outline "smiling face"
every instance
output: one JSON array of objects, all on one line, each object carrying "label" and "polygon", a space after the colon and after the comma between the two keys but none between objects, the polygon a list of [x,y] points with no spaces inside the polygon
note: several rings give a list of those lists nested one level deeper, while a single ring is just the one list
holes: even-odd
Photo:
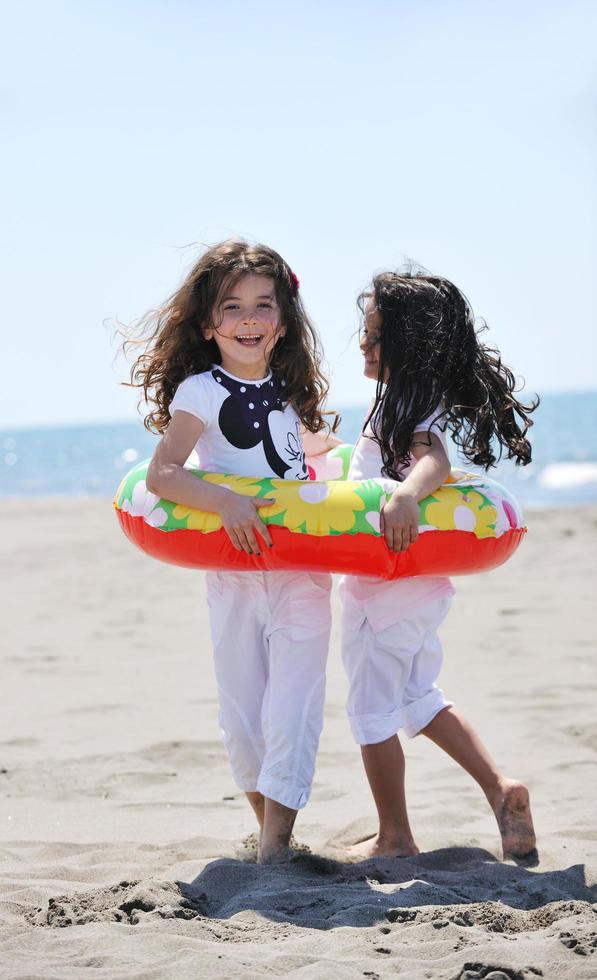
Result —
[{"label": "smiling face", "polygon": [[364,371],[365,377],[377,381],[379,376],[380,334],[382,326],[382,317],[375,305],[374,296],[367,298],[364,309],[364,322],[361,331],[359,345],[364,358]]},{"label": "smiling face", "polygon": [[212,325],[203,330],[205,338],[216,342],[221,356],[221,367],[234,376],[249,380],[258,380],[266,376],[271,353],[277,340],[285,334],[285,329],[281,322],[280,310],[276,298],[274,278],[250,272],[239,278],[233,285],[225,287],[212,313]]}]

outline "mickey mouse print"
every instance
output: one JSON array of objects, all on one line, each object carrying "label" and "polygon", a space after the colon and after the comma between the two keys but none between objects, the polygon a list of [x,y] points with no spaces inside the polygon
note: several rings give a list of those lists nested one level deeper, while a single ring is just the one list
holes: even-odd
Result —
[{"label": "mickey mouse print", "polygon": [[295,480],[309,480],[300,431],[300,421],[295,410],[285,399],[285,381],[272,374],[259,381],[250,381],[236,377],[217,366],[208,371],[189,377],[179,385],[170,407],[171,416],[177,410],[189,412],[203,421],[205,428],[196,445],[200,468],[208,471],[245,476],[266,476]]}]

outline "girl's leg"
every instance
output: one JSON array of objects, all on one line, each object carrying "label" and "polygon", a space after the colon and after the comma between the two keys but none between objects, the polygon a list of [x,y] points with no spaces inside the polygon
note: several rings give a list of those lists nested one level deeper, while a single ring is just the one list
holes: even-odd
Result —
[{"label": "girl's leg", "polygon": [[451,705],[445,703],[427,715],[428,721],[422,719],[416,705],[425,704],[430,683],[434,683],[441,669],[443,653],[437,630],[448,610],[450,603],[449,599],[436,604],[435,615],[430,605],[428,627],[420,652],[414,660],[406,689],[408,721],[405,727],[409,735],[424,734],[437,744],[471,775],[483,790],[497,819],[505,857],[529,855],[535,849],[535,837],[529,804],[528,791],[524,785],[503,775],[472,727]]},{"label": "girl's leg", "polygon": [[462,715],[450,706],[442,710],[420,731],[446,752],[467,772],[473,777],[483,791],[495,815],[502,840],[504,857],[526,857],[534,851],[536,842],[527,788],[522,783],[504,776],[472,727]]},{"label": "girl's leg", "polygon": [[257,782],[265,750],[261,728],[261,707],[267,681],[266,644],[264,637],[264,624],[268,618],[258,576],[253,573],[209,573],[206,577],[215,670],[219,695],[219,719],[235,782],[243,790],[256,817],[261,833],[264,817],[264,798],[257,790]]},{"label": "girl's leg", "polygon": [[402,857],[417,855],[419,851],[413,838],[407,813],[404,782],[405,770],[405,760],[401,745],[397,735],[393,735],[385,741],[375,744],[361,746],[361,753],[366,773],[379,817],[379,829],[377,834],[348,848],[349,854],[362,860],[382,856]]},{"label": "girl's leg", "polygon": [[260,831],[261,832],[263,828],[264,818],[264,812],[265,800],[262,794],[256,791],[247,791],[245,795],[249,804],[253,810],[257,819]]},{"label": "girl's leg", "polygon": [[285,572],[267,574],[267,588],[270,617],[268,632],[268,679],[262,707],[261,722],[265,745],[265,753],[256,789],[265,796],[264,823],[258,858],[263,864],[287,859],[291,834],[298,810],[306,805],[310,794],[317,748],[322,725],[325,688],[325,672],[331,623],[330,602],[331,577],[327,574],[315,575]]},{"label": "girl's leg", "polygon": [[360,746],[365,769],[379,817],[379,830],[375,835],[363,841],[358,841],[348,849],[351,856],[363,859],[379,856],[407,857],[419,853],[409,824],[404,787],[405,761],[401,745],[396,733],[404,724],[407,710],[414,716],[417,712],[424,722],[445,703],[439,689],[428,690],[416,705],[406,706],[405,692],[427,625],[417,617],[402,620],[396,616],[395,583],[381,583],[375,595],[359,598],[359,582],[351,579],[351,588],[341,585],[343,605],[342,636],[342,656],[349,682],[348,715],[355,740]]},{"label": "girl's leg", "polygon": [[289,845],[298,810],[287,807],[270,798],[265,798],[263,829],[260,838],[258,857],[259,863],[277,863],[287,860],[289,852]]}]

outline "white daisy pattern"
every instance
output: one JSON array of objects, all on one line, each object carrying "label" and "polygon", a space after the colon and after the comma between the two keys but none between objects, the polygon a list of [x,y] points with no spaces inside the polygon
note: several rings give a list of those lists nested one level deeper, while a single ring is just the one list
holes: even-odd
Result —
[{"label": "white daisy pattern", "polygon": [[123,501],[121,509],[134,517],[143,517],[146,522],[151,526],[156,527],[161,527],[167,522],[168,518],[167,512],[161,507],[156,506],[160,500],[158,496],[148,491],[145,480],[141,480],[135,484],[130,498]]}]

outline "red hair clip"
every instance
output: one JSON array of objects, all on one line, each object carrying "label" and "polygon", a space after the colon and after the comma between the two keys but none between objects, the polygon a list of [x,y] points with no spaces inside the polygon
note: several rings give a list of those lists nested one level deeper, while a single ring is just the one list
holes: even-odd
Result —
[{"label": "red hair clip", "polygon": [[290,280],[293,287],[295,293],[299,291],[300,284],[299,280],[295,273],[290,269]]}]

